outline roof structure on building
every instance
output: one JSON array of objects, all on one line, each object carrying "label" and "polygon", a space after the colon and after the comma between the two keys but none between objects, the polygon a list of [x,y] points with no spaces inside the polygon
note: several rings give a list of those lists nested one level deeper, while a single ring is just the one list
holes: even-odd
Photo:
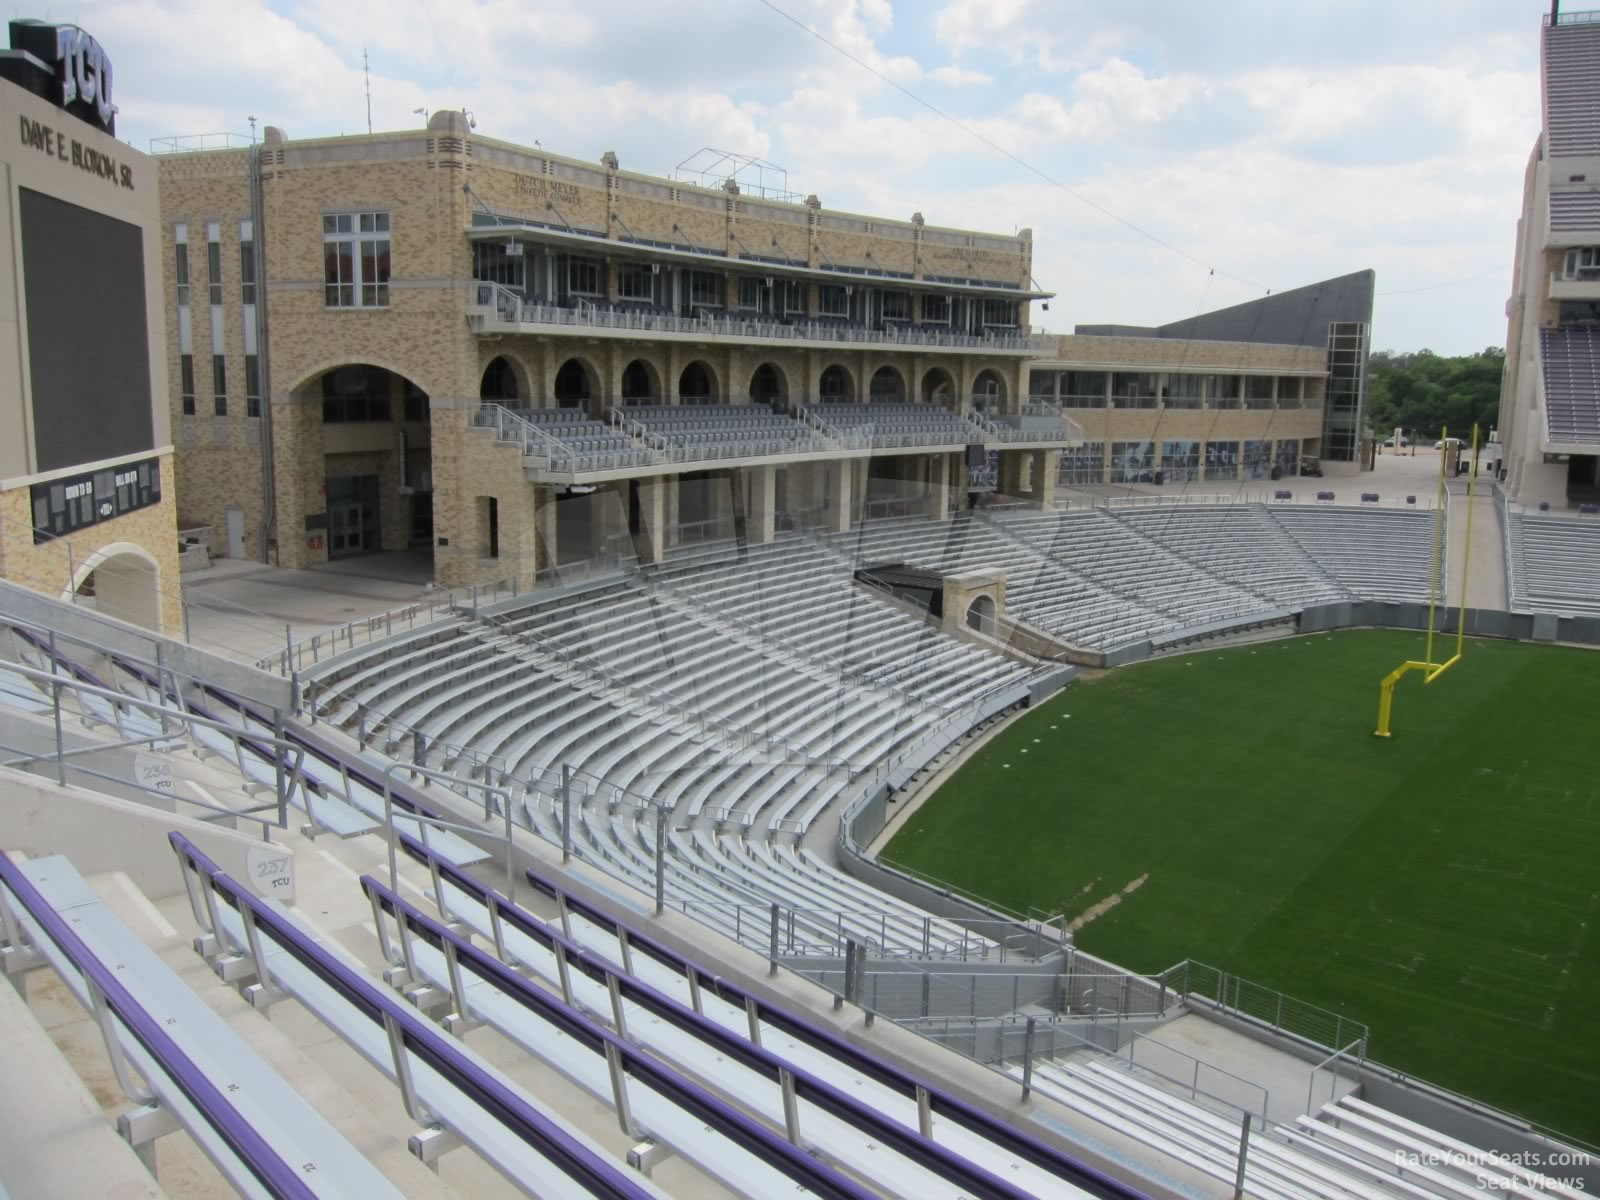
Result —
[{"label": "roof structure on building", "polygon": [[1084,335],[1121,336],[1313,346],[1326,346],[1330,322],[1371,322],[1376,274],[1369,268],[1152,328],[1118,325],[1077,325],[1075,332]]}]

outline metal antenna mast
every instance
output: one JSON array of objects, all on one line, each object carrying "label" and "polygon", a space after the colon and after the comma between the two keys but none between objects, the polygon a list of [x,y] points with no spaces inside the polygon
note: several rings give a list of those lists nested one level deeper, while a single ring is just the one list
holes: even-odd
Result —
[{"label": "metal antenna mast", "polygon": [[372,132],[371,100],[370,81],[370,71],[367,50],[363,47],[363,66],[365,86],[367,125],[369,136]]}]

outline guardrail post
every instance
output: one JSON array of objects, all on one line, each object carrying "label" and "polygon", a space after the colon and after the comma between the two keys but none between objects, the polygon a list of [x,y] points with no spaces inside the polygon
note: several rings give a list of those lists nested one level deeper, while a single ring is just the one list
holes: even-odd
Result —
[{"label": "guardrail post", "polygon": [[798,1146],[800,1142],[799,1110],[794,1078],[791,1072],[786,1068],[780,1068],[779,1074],[783,1105],[786,1135],[791,1144]]},{"label": "guardrail post", "polygon": [[779,904],[773,901],[770,905],[769,956],[769,974],[775,976],[779,971],[778,950],[780,919]]},{"label": "guardrail post", "polygon": [[1251,1120],[1250,1114],[1246,1112],[1242,1114],[1233,1196],[1235,1200],[1241,1200],[1244,1192],[1244,1185]]},{"label": "guardrail post", "polygon": [[1026,1101],[1031,1093],[1031,1088],[1036,1022],[1035,1018],[1029,1016],[1026,1020],[1023,1054],[1023,1073],[1021,1098]]},{"label": "guardrail post", "polygon": [[668,817],[665,809],[657,806],[656,817],[656,828],[654,896],[655,914],[659,917],[664,911],[665,858],[666,852],[666,824]]},{"label": "guardrail post", "polygon": [[65,786],[65,759],[63,726],[61,708],[61,685],[57,677],[60,668],[57,657],[55,632],[51,630],[49,637],[49,646],[54,732],[56,754],[57,780],[59,785]]},{"label": "guardrail post", "polygon": [[572,850],[571,823],[571,765],[563,762],[562,769],[561,796],[562,813],[561,820],[562,844],[562,861],[564,865],[570,862]]}]

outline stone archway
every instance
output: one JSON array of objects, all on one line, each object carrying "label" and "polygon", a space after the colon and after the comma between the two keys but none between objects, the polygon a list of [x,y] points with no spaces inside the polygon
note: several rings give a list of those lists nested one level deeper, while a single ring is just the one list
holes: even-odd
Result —
[{"label": "stone archway", "polygon": [[504,355],[495,357],[486,364],[480,383],[480,400],[499,403],[511,407],[526,407],[529,399],[524,382],[519,380],[517,369]]},{"label": "stone archway", "polygon": [[965,619],[967,628],[990,636],[994,635],[997,626],[995,601],[990,595],[980,594],[973,599],[967,610]]},{"label": "stone archway", "polygon": [[65,589],[62,598],[71,601],[77,596],[92,600],[95,612],[152,630],[161,631],[161,575],[159,563],[143,546],[129,542],[115,542],[92,552],[83,563],[77,564],[70,587]]},{"label": "stone archway", "polygon": [[854,376],[847,366],[837,363],[826,366],[818,377],[818,397],[821,402],[828,403],[852,402],[856,399],[857,393]]},{"label": "stone archway", "polygon": [[904,402],[907,398],[907,385],[905,375],[896,367],[888,364],[878,367],[871,378],[869,385],[869,399],[873,402],[891,403]]},{"label": "stone archway", "polygon": [[945,367],[934,367],[926,371],[921,382],[919,397],[921,402],[953,409],[956,392],[955,379]]},{"label": "stone archway", "polygon": [[622,403],[626,405],[650,405],[663,403],[664,395],[660,375],[654,364],[643,358],[636,358],[627,363],[622,370],[619,382]]},{"label": "stone archway", "polygon": [[706,361],[698,359],[687,364],[680,373],[678,384],[679,402],[683,404],[705,404],[716,403],[721,393],[715,371]]},{"label": "stone archway", "polygon": [[561,363],[556,372],[552,389],[553,407],[566,408],[582,408],[601,393],[599,373],[593,364],[581,356],[571,356]]},{"label": "stone archway", "polygon": [[787,403],[790,393],[787,375],[782,368],[771,362],[763,362],[752,373],[748,389],[749,399],[754,403],[782,406]]},{"label": "stone archway", "polygon": [[1000,373],[989,367],[978,373],[973,382],[972,391],[972,406],[975,411],[991,413],[1002,411],[1006,402],[1007,392],[1004,380]]}]

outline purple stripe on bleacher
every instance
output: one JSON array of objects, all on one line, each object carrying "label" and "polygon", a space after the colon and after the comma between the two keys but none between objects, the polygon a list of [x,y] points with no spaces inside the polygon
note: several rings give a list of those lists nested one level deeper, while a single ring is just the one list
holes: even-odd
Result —
[{"label": "purple stripe on bleacher", "polygon": [[111,970],[107,969],[2,850],[0,854],[0,879],[48,936],[66,954],[80,974],[100,991],[107,1005],[127,1029],[162,1066],[182,1092],[253,1175],[276,1196],[313,1199],[317,1194],[294,1168],[235,1109],[201,1069],[168,1036],[157,1021],[136,1001]]},{"label": "purple stripe on bleacher", "polygon": [[[1104,1200],[1145,1200],[1140,1192],[1040,1142],[924,1081],[901,1071],[829,1031],[797,1015],[777,1008],[721,977],[709,973],[658,942],[551,883],[530,869],[526,878],[547,895],[562,895],[570,911],[608,928],[626,927],[631,947],[680,972],[692,971],[719,997],[741,1006],[753,999],[759,1018],[793,1035],[886,1086],[913,1098],[919,1088],[928,1092],[934,1111],[950,1118],[1002,1148]],[[534,937],[540,936],[528,923],[544,924],[462,870],[437,857],[417,841],[402,834],[398,837],[407,854],[423,864],[436,864],[443,877],[470,894],[481,897],[495,894],[503,917]],[[624,975],[619,967],[610,966],[614,974]]]},{"label": "purple stripe on bleacher", "polygon": [[257,927],[323,982],[376,1022],[391,1018],[401,1030],[405,1045],[545,1158],[596,1194],[630,1200],[649,1200],[649,1194],[618,1168],[602,1159],[500,1082],[463,1058],[449,1038],[432,1028],[410,1008],[351,971],[272,908],[245,891],[182,834],[169,833],[169,842],[203,877],[203,885],[214,887],[226,902],[238,909],[248,908]]},{"label": "purple stripe on bleacher", "polygon": [[[993,1197],[997,1200],[1030,1200],[1028,1194],[982,1168],[850,1097],[826,1081],[735,1034],[623,970],[520,909],[503,904],[498,907],[502,919],[553,951],[559,947],[571,969],[576,969],[604,987],[613,976],[623,997],[778,1084],[780,1071],[789,1071],[799,1096],[906,1156],[935,1174],[955,1182],[976,1197]],[[361,884],[369,896],[377,895],[389,911],[406,917],[437,945],[448,939],[456,946],[458,961],[475,969],[499,989],[530,993],[540,1007],[552,1004],[546,993],[396,895],[375,878],[364,876]],[[721,990],[714,981],[712,988],[720,996]]]}]

